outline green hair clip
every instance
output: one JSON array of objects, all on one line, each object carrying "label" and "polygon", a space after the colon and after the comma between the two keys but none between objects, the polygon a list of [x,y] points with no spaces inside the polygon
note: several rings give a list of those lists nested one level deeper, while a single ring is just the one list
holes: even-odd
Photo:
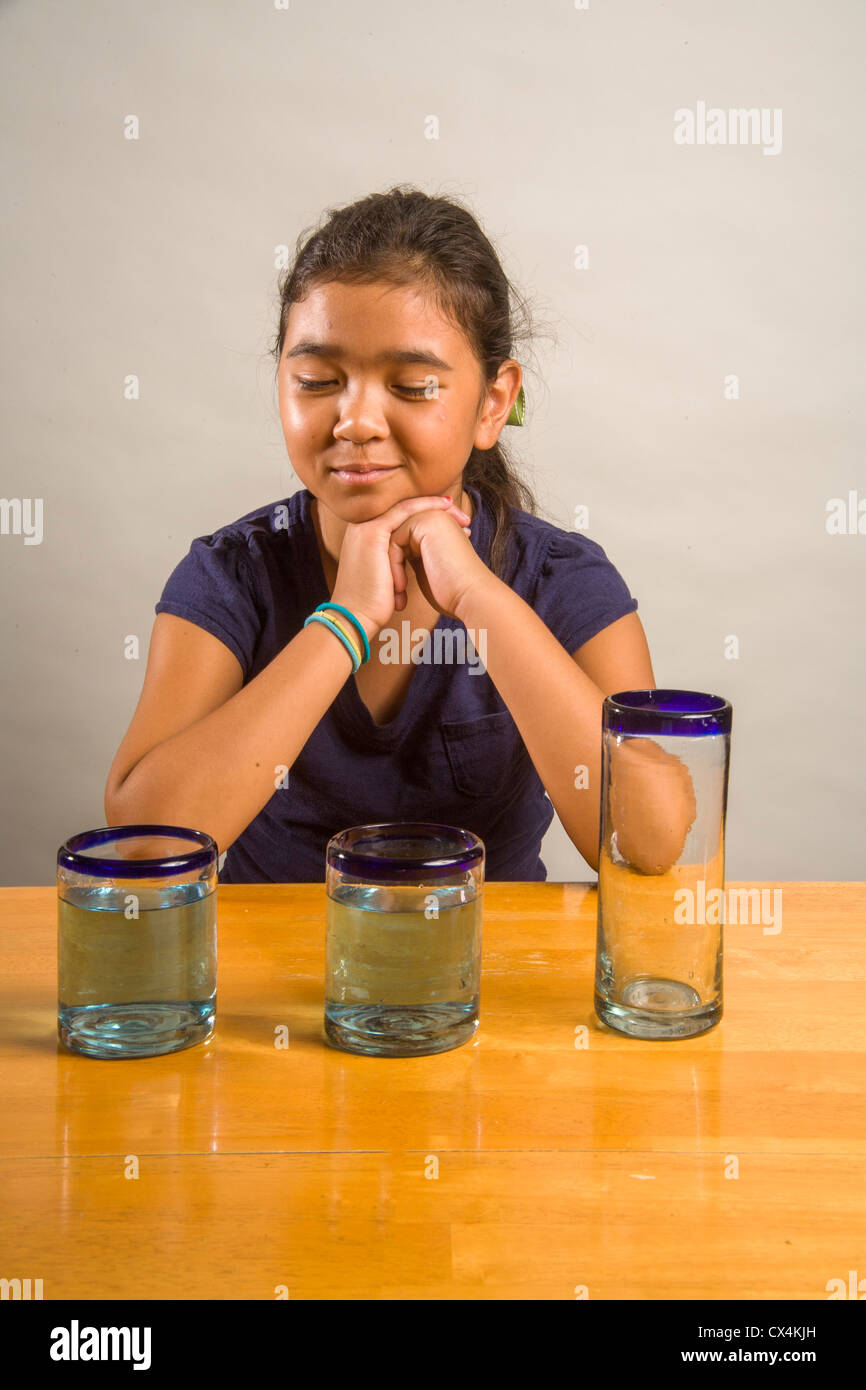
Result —
[{"label": "green hair clip", "polygon": [[525,421],[526,402],[524,388],[522,384],[510,413],[506,421],[507,425],[523,426]]}]

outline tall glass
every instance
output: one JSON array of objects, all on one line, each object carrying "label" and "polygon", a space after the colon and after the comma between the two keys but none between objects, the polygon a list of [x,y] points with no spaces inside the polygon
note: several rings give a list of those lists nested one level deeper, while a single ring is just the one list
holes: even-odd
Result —
[{"label": "tall glass", "polygon": [[724,846],[732,707],[724,698],[689,690],[624,691],[604,699],[602,723],[602,773],[595,992],[595,1010],[601,1020],[620,1032],[645,1039],[674,1039],[696,1035],[713,1027],[722,1016],[723,923],[725,919]]},{"label": "tall glass", "polygon": [[205,1041],[213,1033],[216,1005],[217,844],[207,833],[179,827],[155,825],[133,825],[96,829],[72,836],[59,848],[57,860],[58,910],[58,1036],[64,1047],[82,1055],[103,1059],[142,1057],[177,1051]]},{"label": "tall glass", "polygon": [[333,1045],[348,1051],[377,1056],[415,1056],[457,1048],[473,1036],[479,1021],[483,886],[485,854],[483,842],[469,831],[436,823],[397,823],[352,827],[337,834],[328,842],[326,862],[326,917],[325,1036]]}]

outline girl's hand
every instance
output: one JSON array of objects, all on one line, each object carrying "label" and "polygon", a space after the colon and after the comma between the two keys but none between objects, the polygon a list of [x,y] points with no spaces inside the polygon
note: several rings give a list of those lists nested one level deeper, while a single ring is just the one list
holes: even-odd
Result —
[{"label": "girl's hand", "polygon": [[666,873],[678,861],[698,811],[694,787],[687,764],[649,737],[629,737],[621,742],[610,740],[611,777],[610,817],[620,855],[642,874],[655,875]]},{"label": "girl's hand", "polygon": [[467,534],[468,529],[462,525],[465,513],[458,513],[458,525],[449,513],[426,511],[411,516],[392,532],[390,552],[395,594],[395,608],[399,613],[407,604],[406,561],[412,566],[422,593],[429,603],[447,616],[455,618],[462,598],[466,591],[483,576],[489,577],[490,572],[472,546]]},{"label": "girl's hand", "polygon": [[406,605],[405,558],[410,558],[426,598],[443,612],[453,617],[452,605],[468,583],[473,565],[487,572],[462,528],[469,523],[469,516],[446,498],[436,495],[403,499],[380,515],[362,523],[347,523],[341,547],[337,575],[331,598],[357,615],[370,638]]}]

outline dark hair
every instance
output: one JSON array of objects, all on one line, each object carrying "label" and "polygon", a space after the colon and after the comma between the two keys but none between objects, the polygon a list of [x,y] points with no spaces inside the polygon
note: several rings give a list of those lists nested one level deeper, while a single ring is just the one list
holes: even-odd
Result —
[{"label": "dark hair", "polygon": [[[457,324],[466,336],[481,366],[485,383],[492,383],[504,359],[514,357],[515,338],[529,336],[527,305],[510,284],[493,247],[470,211],[456,200],[431,195],[407,185],[397,185],[383,193],[374,193],[340,209],[329,209],[318,229],[306,229],[298,238],[295,263],[279,280],[280,312],[278,334],[272,348],[278,371],[291,307],[316,286],[331,281],[370,283],[381,280],[396,285],[422,284],[444,316]],[[512,507],[537,515],[538,505],[530,486],[518,476],[501,439],[487,451],[473,448],[463,470],[463,484],[476,487],[493,514],[494,527],[488,564],[497,577],[504,578]],[[518,311],[512,312],[512,294]]]}]

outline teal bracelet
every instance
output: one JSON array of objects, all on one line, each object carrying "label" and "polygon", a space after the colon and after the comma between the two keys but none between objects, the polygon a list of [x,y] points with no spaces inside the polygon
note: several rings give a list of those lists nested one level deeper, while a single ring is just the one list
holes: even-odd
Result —
[{"label": "teal bracelet", "polygon": [[371,654],[368,640],[362,626],[356,616],[340,604],[329,601],[320,605],[313,611],[318,612],[328,608],[335,609],[347,617],[352,623],[359,634],[363,649],[363,654],[362,664],[370,659]]},{"label": "teal bracelet", "polygon": [[357,672],[361,663],[355,650],[348,638],[338,627],[335,623],[330,620],[322,613],[317,610],[305,620],[304,627],[315,621],[324,625],[328,628],[337,636],[344,647],[349,653],[352,661],[353,673]]}]

